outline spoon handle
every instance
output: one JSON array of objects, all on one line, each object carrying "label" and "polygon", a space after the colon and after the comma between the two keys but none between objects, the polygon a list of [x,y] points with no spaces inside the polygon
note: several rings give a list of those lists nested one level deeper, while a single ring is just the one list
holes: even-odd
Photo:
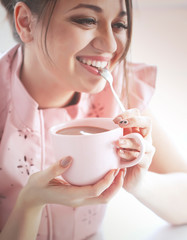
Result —
[{"label": "spoon handle", "polygon": [[112,92],[120,107],[123,112],[125,112],[125,108],[119,98],[114,89],[112,84],[110,82],[110,87]]},{"label": "spoon handle", "polygon": [[125,112],[125,108],[121,102],[113,87],[112,82],[113,84],[113,79],[112,75],[108,69],[104,68],[102,69],[101,70],[100,68],[99,73],[109,84],[112,92],[120,107],[123,112]]}]

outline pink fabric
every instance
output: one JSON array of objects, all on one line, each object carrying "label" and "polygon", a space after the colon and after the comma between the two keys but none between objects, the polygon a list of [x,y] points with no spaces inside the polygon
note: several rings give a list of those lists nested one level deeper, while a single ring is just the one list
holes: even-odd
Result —
[{"label": "pink fabric", "polygon": [[[1,141],[0,148],[0,224],[0,229],[2,229],[14,205],[20,190],[26,183],[31,174],[46,168],[54,162],[54,156],[49,135],[49,128],[55,124],[64,122],[79,118],[90,117],[114,117],[119,113],[119,109],[108,85],[105,88],[101,93],[94,95],[82,94],[77,104],[64,108],[39,110],[38,105],[26,91],[19,78],[19,74],[22,61],[22,51],[21,46],[17,45],[1,57],[0,62],[0,137]],[[44,209],[40,227],[38,233],[37,240],[45,240],[49,239],[56,240],[79,240],[84,239],[98,231],[103,220],[106,205],[86,206],[74,209],[69,207],[58,205],[47,205]],[[134,77],[132,79],[130,96],[132,101],[132,106],[141,108],[147,105],[154,90],[155,80],[155,68],[142,65],[132,65],[134,73]],[[117,81],[122,81],[123,75],[120,66],[114,71],[115,81],[115,87],[119,92]],[[134,93],[133,88],[136,90]]]},{"label": "pink fabric", "polygon": [[155,66],[145,65],[147,64],[141,64],[129,63],[128,66],[128,71],[129,87],[129,107],[132,108],[136,107],[142,110],[146,108],[150,101],[155,89],[156,77],[157,72]]}]

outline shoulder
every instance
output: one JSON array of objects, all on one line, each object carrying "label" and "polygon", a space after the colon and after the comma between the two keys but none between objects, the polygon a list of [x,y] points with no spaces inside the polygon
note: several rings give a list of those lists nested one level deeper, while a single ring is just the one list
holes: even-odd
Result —
[{"label": "shoulder", "polygon": [[0,128],[2,129],[3,124],[6,118],[8,112],[8,108],[11,97],[11,66],[12,60],[13,60],[19,46],[17,45],[12,48],[4,53],[1,53],[0,58],[0,100]]}]

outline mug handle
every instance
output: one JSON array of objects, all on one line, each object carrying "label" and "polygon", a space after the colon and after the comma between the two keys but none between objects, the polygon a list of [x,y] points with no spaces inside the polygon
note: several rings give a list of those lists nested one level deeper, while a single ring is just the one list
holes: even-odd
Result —
[{"label": "mug handle", "polygon": [[143,156],[145,153],[145,146],[143,136],[142,138],[141,134],[137,133],[129,133],[131,134],[124,135],[123,138],[130,138],[135,139],[135,140],[140,146],[140,150],[139,154],[137,158],[131,161],[129,161],[121,160],[120,165],[119,163],[121,169],[122,168],[131,167],[137,164],[142,160]]}]

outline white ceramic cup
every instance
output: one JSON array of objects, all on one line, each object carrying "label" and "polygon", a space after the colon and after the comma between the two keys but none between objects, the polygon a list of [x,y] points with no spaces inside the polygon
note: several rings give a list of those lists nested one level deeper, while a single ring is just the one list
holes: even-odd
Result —
[{"label": "white ceramic cup", "polygon": [[[143,155],[144,155],[145,149],[142,136],[137,133],[133,133],[123,136],[123,129],[113,122],[112,118],[86,118],[79,120],[74,120],[69,122],[54,126],[50,130],[50,132],[54,149],[56,160],[59,160],[67,156],[71,156],[73,160],[71,167],[64,173],[62,177],[71,184],[80,186],[85,185],[92,184],[96,182],[102,178],[109,170],[114,169],[121,168],[130,167],[137,164],[141,160]],[[124,161],[117,156],[115,142],[121,138],[133,138],[137,141],[140,146],[140,151],[139,155],[135,160],[131,161]],[[108,131],[89,135],[64,135],[57,133],[60,129],[66,128],[73,127],[76,126],[89,126],[103,128],[108,129]]]}]

